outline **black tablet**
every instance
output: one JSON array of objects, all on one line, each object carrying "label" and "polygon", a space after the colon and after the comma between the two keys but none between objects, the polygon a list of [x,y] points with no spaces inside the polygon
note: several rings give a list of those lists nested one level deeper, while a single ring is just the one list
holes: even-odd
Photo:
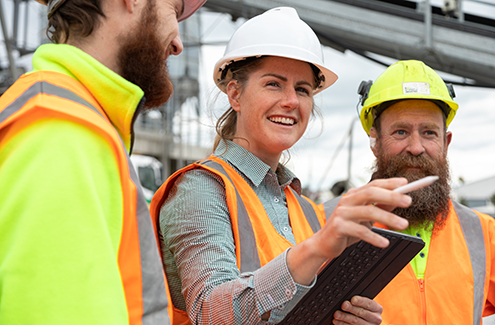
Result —
[{"label": "black tablet", "polygon": [[334,312],[340,309],[342,303],[356,295],[367,297],[373,299],[421,250],[425,244],[420,238],[413,236],[379,228],[373,227],[373,231],[387,238],[391,242],[387,248],[379,248],[363,241],[358,242],[346,248],[340,256],[328,262],[321,268],[314,286],[285,317],[281,324],[296,325],[296,324],[307,325],[331,324]]}]

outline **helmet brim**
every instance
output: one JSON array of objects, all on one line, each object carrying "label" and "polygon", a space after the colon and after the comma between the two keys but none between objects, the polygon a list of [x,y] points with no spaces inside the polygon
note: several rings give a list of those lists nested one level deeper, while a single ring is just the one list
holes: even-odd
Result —
[{"label": "helmet brim", "polygon": [[324,77],[324,81],[315,90],[313,94],[316,94],[320,92],[334,84],[338,78],[336,74],[324,65],[321,61],[316,58],[313,60],[307,60],[307,54],[298,56],[293,54],[289,55],[282,54],[288,52],[283,49],[280,49],[280,45],[278,49],[267,49],[261,54],[258,52],[252,55],[246,55],[246,51],[243,49],[244,56],[238,56],[235,52],[228,56],[221,59],[215,64],[213,79],[218,88],[224,92],[226,92],[225,87],[222,83],[222,72],[228,65],[234,62],[246,59],[250,57],[273,56],[297,60],[315,65],[321,72]]},{"label": "helmet brim", "polygon": [[207,0],[185,0],[184,3],[184,8],[183,12],[177,21],[181,22],[192,16],[198,9],[202,7]]}]

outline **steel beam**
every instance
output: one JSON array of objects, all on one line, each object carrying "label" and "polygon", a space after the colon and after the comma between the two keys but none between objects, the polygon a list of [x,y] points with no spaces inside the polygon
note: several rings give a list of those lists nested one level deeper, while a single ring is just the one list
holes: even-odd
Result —
[{"label": "steel beam", "polygon": [[423,61],[434,69],[465,78],[473,85],[495,87],[495,26],[480,25],[466,21],[462,22],[440,16],[426,17],[429,21],[425,27],[424,13],[413,9],[371,0],[342,0],[336,1],[308,0],[304,1],[296,0],[208,0],[205,6],[212,10],[230,13],[234,18],[241,17],[250,18],[271,8],[279,6],[288,6],[296,8],[301,18],[309,24],[319,36],[323,44],[341,51],[350,50],[360,54],[373,53],[401,60],[406,59],[417,59]]}]

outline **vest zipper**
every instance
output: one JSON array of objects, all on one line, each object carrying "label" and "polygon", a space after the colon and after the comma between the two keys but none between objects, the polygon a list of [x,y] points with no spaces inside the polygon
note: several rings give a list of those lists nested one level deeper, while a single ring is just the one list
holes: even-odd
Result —
[{"label": "vest zipper", "polygon": [[426,303],[425,290],[425,286],[424,279],[418,279],[420,291],[421,309],[423,320],[423,324],[426,325],[427,323]]}]

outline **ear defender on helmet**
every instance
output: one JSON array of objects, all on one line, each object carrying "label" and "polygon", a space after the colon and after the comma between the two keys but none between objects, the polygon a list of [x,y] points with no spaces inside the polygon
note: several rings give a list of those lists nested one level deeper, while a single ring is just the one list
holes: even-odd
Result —
[{"label": "ear defender on helmet", "polygon": [[368,97],[370,89],[373,83],[371,80],[365,81],[364,79],[360,84],[357,92],[360,96],[359,104],[360,102],[361,106],[363,106],[365,101]]},{"label": "ear defender on helmet", "polygon": [[447,88],[450,96],[452,100],[453,99],[457,96],[456,95],[454,89],[453,84],[449,83],[446,83]]},{"label": "ear defender on helmet", "polygon": [[[373,81],[369,80],[368,81],[364,80],[362,80],[358,88],[357,93],[360,95],[359,100],[356,106],[356,110],[358,115],[361,119],[362,120],[363,116],[362,118],[363,110],[360,114],[359,109],[359,105],[364,106],[364,104],[369,95],[370,90],[373,83]],[[364,113],[364,118],[367,118],[367,114],[371,111],[369,110]]]}]

